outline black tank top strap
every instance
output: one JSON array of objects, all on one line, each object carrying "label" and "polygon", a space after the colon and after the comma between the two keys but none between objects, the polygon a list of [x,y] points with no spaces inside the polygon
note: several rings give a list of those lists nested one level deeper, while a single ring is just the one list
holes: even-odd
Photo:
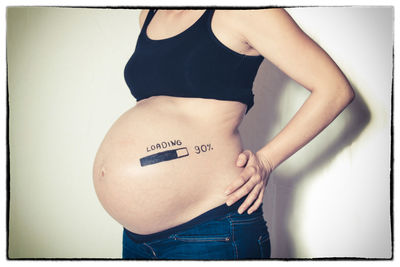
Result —
[{"label": "black tank top strap", "polygon": [[145,21],[142,28],[145,30],[148,26],[148,25],[152,19],[156,11],[156,9],[149,9],[148,13],[147,13]]},{"label": "black tank top strap", "polygon": [[210,20],[214,13],[215,9],[206,9],[206,10],[208,21],[212,21]]},{"label": "black tank top strap", "polygon": [[211,30],[211,23],[214,13],[215,9],[207,9],[206,12],[207,13],[205,17],[205,24],[208,30],[207,32],[210,34]]}]

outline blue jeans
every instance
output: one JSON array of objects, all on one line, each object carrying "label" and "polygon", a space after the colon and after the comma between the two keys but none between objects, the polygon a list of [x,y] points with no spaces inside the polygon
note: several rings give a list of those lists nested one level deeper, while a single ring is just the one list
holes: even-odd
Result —
[{"label": "blue jeans", "polygon": [[263,217],[262,205],[250,215],[245,212],[241,215],[235,210],[219,217],[196,225],[188,229],[171,234],[167,237],[147,242],[136,242],[131,239],[125,229],[123,236],[123,259],[172,259],[203,260],[223,260],[246,259],[266,259],[270,257],[270,243],[268,229],[265,221]]}]

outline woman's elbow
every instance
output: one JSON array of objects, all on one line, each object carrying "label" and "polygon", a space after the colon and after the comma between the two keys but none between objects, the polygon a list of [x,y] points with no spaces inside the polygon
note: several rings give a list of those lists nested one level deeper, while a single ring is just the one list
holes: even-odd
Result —
[{"label": "woman's elbow", "polygon": [[354,90],[348,82],[332,82],[328,83],[325,83],[331,86],[319,86],[320,90],[315,90],[321,98],[331,105],[331,107],[335,109],[342,110],[350,104],[353,100],[355,96]]},{"label": "woman's elbow", "polygon": [[329,94],[326,95],[326,100],[327,98],[328,103],[331,103],[333,109],[338,111],[340,112],[344,110],[353,100],[355,96],[355,94],[353,88],[348,84],[338,84],[333,88],[331,89]]},{"label": "woman's elbow", "polygon": [[342,103],[343,103],[344,107],[348,106],[353,100],[355,97],[355,93],[353,89],[350,84],[346,82],[339,87],[341,89],[338,89],[338,94]]}]

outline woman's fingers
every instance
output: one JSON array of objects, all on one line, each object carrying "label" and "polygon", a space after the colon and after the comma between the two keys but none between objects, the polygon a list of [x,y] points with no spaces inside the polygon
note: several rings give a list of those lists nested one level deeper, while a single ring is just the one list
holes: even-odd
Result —
[{"label": "woman's fingers", "polygon": [[253,204],[248,210],[248,214],[250,214],[256,210],[257,210],[259,206],[260,206],[263,201],[263,197],[265,190],[261,190],[256,200]]},{"label": "woman's fingers", "polygon": [[240,206],[238,210],[240,214],[242,213],[251,206],[249,210],[249,214],[255,210],[261,205],[263,196],[264,176],[266,174],[266,170],[264,170],[264,167],[250,150],[246,150],[239,154],[236,164],[239,167],[247,166],[243,170],[238,179],[237,179],[230,184],[225,191],[225,194],[229,196],[226,203],[229,206],[237,201],[247,195],[246,199]]},{"label": "woman's fingers", "polygon": [[236,202],[236,201],[240,199],[244,196],[248,194],[249,192],[253,190],[253,189],[257,184],[261,182],[261,179],[259,174],[254,174],[256,175],[250,175],[251,178],[246,180],[248,181],[244,183],[242,179],[238,179],[242,185],[238,190],[237,188],[228,199],[226,203],[229,206]]},{"label": "woman's fingers", "polygon": [[237,167],[243,167],[247,164],[250,154],[248,150],[246,150],[239,154],[239,155],[236,163]]},{"label": "woman's fingers", "polygon": [[262,183],[261,185],[260,183],[255,186],[254,186],[253,190],[249,193],[246,199],[239,208],[238,211],[239,214],[242,214],[257,198],[260,194],[260,192],[262,188]]},{"label": "woman's fingers", "polygon": [[248,181],[252,176],[255,172],[255,168],[253,167],[246,167],[242,172],[239,177],[232,182],[225,191],[225,194],[228,195],[235,191]]},{"label": "woman's fingers", "polygon": [[[250,178],[251,177],[247,177],[239,176],[239,178],[235,179],[235,181],[226,189],[225,194],[228,195],[235,191],[248,181]],[[241,198],[234,200],[235,199],[231,197],[228,199],[234,201],[232,202],[227,203],[227,205],[233,204],[237,200]]]}]

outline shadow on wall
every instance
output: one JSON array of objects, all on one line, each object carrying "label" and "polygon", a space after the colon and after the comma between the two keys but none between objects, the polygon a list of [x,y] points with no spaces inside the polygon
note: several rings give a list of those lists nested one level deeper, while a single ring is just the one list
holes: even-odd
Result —
[{"label": "shadow on wall", "polygon": [[[369,122],[371,115],[362,97],[354,86],[352,85],[356,95],[352,103],[318,136],[305,147],[311,147],[307,151],[303,148],[295,154],[301,154],[301,162],[296,161],[295,167],[289,170],[276,169],[272,174],[269,180],[263,202],[264,215],[269,227],[272,249],[272,258],[296,258],[296,253],[294,246],[294,242],[289,230],[290,217],[295,206],[294,199],[294,191],[301,182],[312,174],[330,163],[338,153],[355,141]],[[286,101],[284,95],[288,85],[294,81],[268,61],[264,60],[260,68],[255,81],[253,91],[255,95],[255,106],[247,115],[240,126],[240,131],[244,147],[255,152],[269,142],[288,122],[282,112],[290,101]],[[296,84],[296,90],[304,92],[304,88]],[[296,94],[288,98],[297,98]]]}]

